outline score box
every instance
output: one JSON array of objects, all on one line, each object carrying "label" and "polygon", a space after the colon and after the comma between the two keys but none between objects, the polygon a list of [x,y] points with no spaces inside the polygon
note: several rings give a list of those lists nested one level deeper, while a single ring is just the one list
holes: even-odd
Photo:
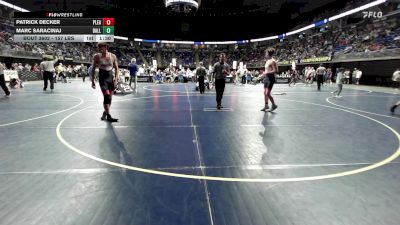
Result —
[{"label": "score box", "polygon": [[108,34],[106,35],[113,34],[114,34],[114,26],[103,26],[103,33],[101,34]]},{"label": "score box", "polygon": [[103,18],[103,26],[114,26],[114,18]]}]

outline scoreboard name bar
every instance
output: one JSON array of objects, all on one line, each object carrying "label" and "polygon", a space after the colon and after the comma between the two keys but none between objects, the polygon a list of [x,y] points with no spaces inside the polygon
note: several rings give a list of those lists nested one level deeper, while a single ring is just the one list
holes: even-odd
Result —
[{"label": "scoreboard name bar", "polygon": [[113,35],[114,33],[114,27],[112,26],[83,26],[77,27],[73,26],[53,27],[40,27],[27,26],[23,27],[15,27],[15,33],[13,34],[102,34]]},{"label": "scoreboard name bar", "polygon": [[112,35],[16,35],[18,34],[14,35],[14,42],[114,42],[114,36]]},{"label": "scoreboard name bar", "polygon": [[114,26],[114,18],[64,18],[60,19],[46,18],[15,18],[14,21],[14,25],[17,26],[50,26],[54,25],[63,26],[71,26],[72,23],[75,26]]},{"label": "scoreboard name bar", "polygon": [[108,13],[90,12],[61,12],[41,11],[37,11],[33,12],[14,12],[14,18],[41,18],[45,19],[46,18],[51,19],[51,18],[55,19],[60,18],[58,19],[65,18],[73,18],[77,19],[82,18],[112,18],[113,16],[114,15]]}]

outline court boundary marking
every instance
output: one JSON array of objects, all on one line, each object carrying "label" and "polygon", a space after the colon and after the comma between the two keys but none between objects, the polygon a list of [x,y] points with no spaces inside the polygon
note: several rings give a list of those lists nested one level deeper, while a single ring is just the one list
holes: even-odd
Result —
[{"label": "court boundary marking", "polygon": [[55,115],[75,108],[80,106],[80,105],[84,103],[84,101],[82,98],[70,95],[57,94],[53,94],[51,95],[65,96],[74,98],[80,100],[80,101],[81,102],[74,106],[63,110],[48,114],[36,117],[30,118],[23,120],[12,122],[4,124],[0,124],[0,127],[3,127],[16,124],[27,122],[43,118]]},{"label": "court boundary marking", "polygon": [[360,110],[353,108],[344,106],[337,104],[334,103],[329,100],[330,99],[336,98],[332,96],[330,97],[328,97],[325,99],[328,103],[338,107],[344,108],[346,109],[355,111],[369,114],[378,116],[390,118],[395,119],[400,119],[400,117],[391,116],[377,113],[370,112],[362,110]]},{"label": "court boundary marking", "polygon": [[[154,89],[150,88],[150,87],[175,85],[175,83],[171,84],[156,84],[144,85],[142,88],[145,90],[150,91],[154,91],[170,93],[178,93],[182,94],[187,92],[183,91],[179,91],[165,90]],[[316,90],[312,91],[303,91],[305,92],[297,91],[298,92],[294,91],[295,92],[287,91],[283,93],[285,94],[291,93],[296,94],[301,94],[326,93],[331,93],[328,91],[320,92]],[[228,94],[241,93],[256,93],[255,89],[251,89],[255,91],[245,91],[247,90],[236,91],[224,92]],[[354,89],[350,88],[347,90],[361,91],[365,91],[365,93],[359,93],[362,94],[368,94],[373,92],[373,91],[366,89]],[[290,89],[290,87],[275,87],[274,90],[280,90],[278,91]],[[206,95],[213,94],[215,94],[215,89],[214,87],[213,91],[205,92]],[[198,94],[200,95],[199,91],[191,91],[190,94]],[[178,85],[183,85],[188,83],[178,83]],[[274,92],[272,95],[281,95]],[[259,92],[258,91],[262,92],[264,90],[262,89],[261,89],[256,91]],[[352,94],[356,94],[358,93],[354,93]],[[193,84],[195,83],[190,83]],[[256,85],[251,85],[254,86]],[[334,88],[336,87],[331,87]]]},{"label": "court boundary marking", "polygon": [[[356,174],[372,170],[387,164],[400,156],[400,134],[395,129],[384,123],[373,118],[345,109],[321,104],[302,101],[287,99],[279,99],[283,100],[319,106],[327,108],[334,109],[360,116],[382,125],[394,134],[398,141],[398,146],[394,153],[388,157],[371,165],[353,170],[330,174],[304,177],[282,178],[235,178],[211,176],[202,176],[185,174],[168,172],[161,171],[131,166],[114,162],[97,157],[87,153],[75,147],[65,140],[61,134],[61,126],[65,121],[74,115],[91,107],[96,105],[89,106],[74,112],[62,119],[58,124],[56,130],[56,134],[59,141],[71,150],[85,157],[89,158],[98,162],[121,168],[144,173],[180,178],[200,180],[222,181],[227,182],[261,183],[274,182],[289,182],[308,181],[328,179],[342,177]],[[147,97],[140,97],[120,100],[123,101],[134,100],[148,98],[152,98],[153,96]],[[167,95],[165,96],[156,96],[159,97],[169,97],[172,95]],[[184,94],[179,96],[185,96]]]},{"label": "court boundary marking", "polygon": [[[287,164],[281,165],[277,164],[273,165],[254,165],[232,166],[207,166],[202,168],[207,169],[225,169],[236,168],[246,170],[257,170],[272,169],[270,170],[289,169],[308,168],[317,167],[331,167],[350,166],[371,165],[374,163],[339,163],[337,164]],[[104,168],[98,167],[100,168],[75,169],[55,170],[48,170],[26,171],[16,171],[0,172],[0,175],[19,174],[95,174],[100,173],[119,172],[121,168],[116,168],[112,169],[108,168]],[[183,167],[168,167],[150,168],[156,170],[196,170],[201,168],[199,167],[181,166]],[[387,165],[399,165],[400,162],[391,162]]]},{"label": "court boundary marking", "polygon": [[[193,128],[194,134],[194,142],[197,153],[199,160],[199,165],[202,176],[206,176],[205,170],[203,164],[203,159],[202,154],[199,143],[200,143],[196,127],[193,122],[192,105],[190,100],[190,96],[187,87],[187,85],[185,85],[186,92],[189,105],[190,112],[191,126]],[[210,198],[210,194],[207,182],[207,180],[202,180],[203,182],[204,190],[210,219],[211,225],[214,225],[214,221],[213,216]]]}]

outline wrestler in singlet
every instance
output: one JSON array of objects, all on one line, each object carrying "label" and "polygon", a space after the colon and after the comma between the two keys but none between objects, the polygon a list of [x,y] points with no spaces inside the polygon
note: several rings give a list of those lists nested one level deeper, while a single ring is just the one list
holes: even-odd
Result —
[{"label": "wrestler in singlet", "polygon": [[[100,53],[95,55],[93,62],[93,67],[91,71],[92,83],[92,88],[97,88],[94,81],[96,68],[99,68],[99,83],[104,99],[103,103],[104,111],[101,120],[106,120],[110,122],[118,122],[118,119],[113,118],[110,114],[110,110],[112,99],[112,94],[114,90],[115,86],[115,81],[119,79],[118,73],[119,75],[118,63],[117,63],[115,55],[107,51],[107,43],[98,43],[99,51]],[[115,80],[113,74],[113,67],[115,70]]]},{"label": "wrestler in singlet", "polygon": [[112,57],[111,53],[107,52],[106,57],[102,57],[102,55],[100,55],[99,62],[99,84],[103,94],[110,95],[115,90],[114,83],[113,70],[112,72],[113,66]]}]

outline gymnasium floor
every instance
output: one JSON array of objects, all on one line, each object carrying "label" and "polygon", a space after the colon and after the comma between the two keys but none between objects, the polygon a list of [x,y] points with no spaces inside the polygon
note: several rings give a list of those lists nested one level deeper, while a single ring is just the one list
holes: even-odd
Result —
[{"label": "gymnasium floor", "polygon": [[100,120],[102,109],[102,98],[100,90],[91,90],[89,82],[74,81],[67,84],[56,84],[54,92],[42,92],[42,82],[29,82],[22,90],[13,90],[11,99],[0,97],[0,224],[111,225],[298,225],[398,225],[400,220],[400,165],[399,154],[400,110],[391,115],[388,108],[400,98],[400,90],[362,86],[344,86],[343,98],[332,98],[330,93],[336,86],[324,86],[321,92],[316,92],[316,86],[305,87],[301,84],[290,88],[285,85],[275,85],[273,93],[279,107],[273,114],[259,111],[263,106],[262,85],[227,86],[223,100],[224,110],[215,111],[215,93],[211,92],[201,95],[194,91],[194,83],[159,85],[140,83],[137,94],[113,96],[112,115],[121,121],[111,124]]}]

